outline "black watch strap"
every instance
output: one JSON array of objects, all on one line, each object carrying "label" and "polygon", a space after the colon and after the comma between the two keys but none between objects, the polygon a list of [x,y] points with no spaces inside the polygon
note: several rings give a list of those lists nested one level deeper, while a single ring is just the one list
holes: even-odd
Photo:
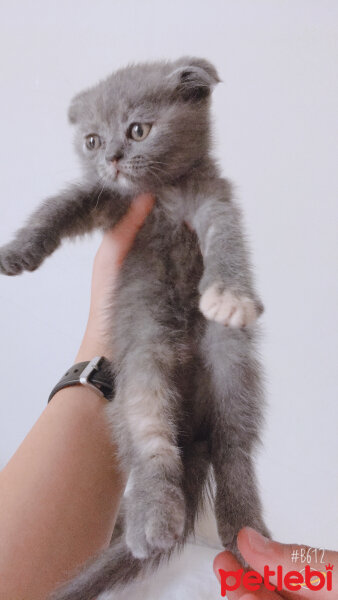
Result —
[{"label": "black watch strap", "polygon": [[108,400],[112,400],[114,389],[114,381],[111,364],[107,359],[101,356],[102,357],[96,357],[90,361],[77,363],[70,368],[55,386],[49,395],[48,402],[49,403],[53,396],[60,390],[66,387],[77,385],[83,385],[92,389],[99,395],[104,397]]}]

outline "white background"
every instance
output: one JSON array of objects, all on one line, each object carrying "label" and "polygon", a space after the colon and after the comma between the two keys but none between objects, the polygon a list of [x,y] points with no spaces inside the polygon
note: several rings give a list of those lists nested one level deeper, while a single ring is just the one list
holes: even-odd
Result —
[{"label": "white background", "polygon": [[[262,353],[266,369],[268,404],[263,447],[258,458],[258,469],[267,522],[277,539],[338,548],[337,495],[337,302],[336,249],[335,236],[337,219],[334,129],[338,87],[333,67],[336,49],[338,6],[336,0],[172,0],[168,2],[146,0],[2,1],[0,25],[1,112],[0,147],[1,207],[0,242],[4,244],[40,200],[75,178],[79,174],[66,113],[72,95],[130,61],[176,57],[187,54],[206,57],[215,63],[223,81],[214,92],[216,151],[225,174],[236,183],[253,252],[260,292],[266,307]],[[50,389],[75,356],[86,321],[92,259],[100,238],[96,237],[66,244],[36,272],[15,278],[0,277],[1,395],[0,464],[5,464],[43,409]]]}]

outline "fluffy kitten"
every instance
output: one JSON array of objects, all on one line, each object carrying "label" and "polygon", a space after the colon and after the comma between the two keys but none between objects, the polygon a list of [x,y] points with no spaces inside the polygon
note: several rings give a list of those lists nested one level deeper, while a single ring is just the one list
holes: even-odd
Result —
[{"label": "fluffy kitten", "polygon": [[133,579],[150,566],[155,566],[193,532],[197,513],[202,503],[209,466],[213,466],[216,485],[215,510],[220,538],[224,546],[236,552],[236,533],[247,524],[266,534],[255,479],[252,456],[261,424],[262,393],[260,371],[255,349],[256,320],[263,308],[254,288],[238,206],[233,202],[230,183],[222,178],[210,152],[209,100],[212,89],[219,80],[216,69],[204,59],[183,58],[174,62],[157,62],[126,67],[75,97],[69,109],[69,119],[75,126],[75,145],[84,167],[84,179],[43,202],[12,242],[0,249],[0,270],[9,276],[36,269],[60,244],[63,239],[96,229],[112,228],[127,211],[132,198],[138,193],[148,191],[156,195],[156,202],[123,265],[114,299],[114,323],[110,324],[116,382],[115,400],[107,406],[123,466],[132,476],[132,488],[128,496],[124,530],[106,551],[72,582],[54,594],[58,600],[91,600],[101,593]]}]

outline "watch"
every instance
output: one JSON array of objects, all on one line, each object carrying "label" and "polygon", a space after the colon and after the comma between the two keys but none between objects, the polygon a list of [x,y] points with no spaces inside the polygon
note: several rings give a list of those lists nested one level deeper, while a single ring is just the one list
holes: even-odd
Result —
[{"label": "watch", "polygon": [[103,356],[98,356],[89,361],[77,363],[71,367],[54,387],[51,392],[48,399],[48,403],[58,391],[66,387],[77,385],[82,385],[95,391],[99,396],[104,397],[111,402],[114,390],[114,377],[112,372],[111,363]]}]

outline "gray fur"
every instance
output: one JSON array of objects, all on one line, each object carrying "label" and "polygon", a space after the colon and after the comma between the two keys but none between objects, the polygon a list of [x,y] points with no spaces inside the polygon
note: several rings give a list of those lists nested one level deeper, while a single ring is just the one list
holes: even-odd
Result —
[{"label": "gray fur", "polygon": [[[124,583],[171,554],[174,547],[181,545],[194,527],[195,518],[201,504],[206,477],[205,464],[213,464],[216,483],[215,508],[219,533],[224,546],[237,553],[236,536],[241,527],[249,525],[266,534],[255,479],[252,456],[259,437],[263,396],[259,364],[255,347],[257,331],[254,321],[264,309],[255,291],[238,205],[233,201],[230,183],[221,177],[217,166],[210,153],[211,143],[209,112],[210,94],[219,79],[215,68],[205,60],[186,57],[174,62],[160,62],[129,66],[75,97],[69,110],[69,119],[75,126],[75,146],[84,167],[83,180],[44,202],[33,214],[12,242],[0,249],[0,271],[9,275],[35,269],[58,247],[62,240],[97,228],[106,229],[116,224],[126,212],[133,197],[139,192],[152,192],[156,197],[154,209],[148,217],[123,265],[114,297],[114,322],[109,324],[114,352],[114,372],[116,376],[116,396],[107,409],[124,469],[131,474],[133,483],[126,505],[125,530],[120,539],[72,583],[54,596],[58,600],[94,599],[100,592]],[[142,141],[134,141],[127,135],[132,123],[152,124],[149,135]],[[103,142],[97,150],[89,150],[83,146],[87,134],[98,134]],[[206,440],[201,456],[198,440]]]}]

